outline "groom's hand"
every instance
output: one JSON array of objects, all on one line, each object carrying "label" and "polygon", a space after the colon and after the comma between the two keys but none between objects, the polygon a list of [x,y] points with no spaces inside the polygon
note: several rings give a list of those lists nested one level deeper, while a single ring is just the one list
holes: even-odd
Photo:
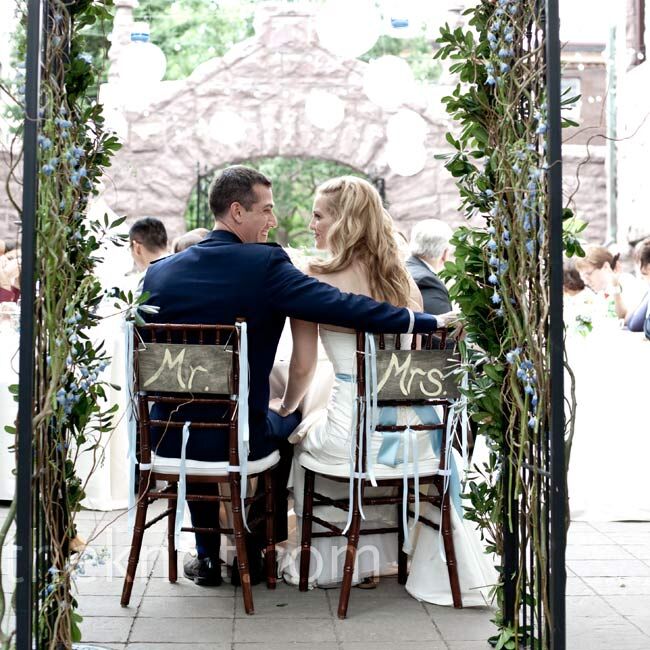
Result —
[{"label": "groom's hand", "polygon": [[435,316],[436,318],[438,327],[442,329],[446,328],[453,327],[459,324],[459,320],[460,314],[458,311],[452,311],[441,314]]}]

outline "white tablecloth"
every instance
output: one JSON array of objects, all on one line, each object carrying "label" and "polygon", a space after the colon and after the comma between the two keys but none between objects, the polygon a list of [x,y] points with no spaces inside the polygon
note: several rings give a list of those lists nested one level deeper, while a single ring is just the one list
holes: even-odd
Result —
[{"label": "white tablecloth", "polygon": [[0,320],[0,500],[12,500],[15,487],[15,479],[13,472],[15,465],[14,451],[9,451],[9,447],[15,443],[15,437],[5,432],[4,428],[8,425],[13,426],[17,410],[17,404],[8,390],[9,385],[18,384],[18,350],[19,340],[18,333],[11,327],[7,321]]},{"label": "white tablecloth", "polygon": [[583,337],[570,328],[567,338],[567,350],[570,365],[576,376],[577,417],[568,475],[571,516],[572,520],[599,521],[650,520],[650,492],[648,488],[647,467],[650,456],[650,422],[648,415],[650,356],[650,342],[641,334],[619,329],[615,320],[601,324],[596,323],[592,332]]},{"label": "white tablecloth", "polygon": [[[128,494],[128,465],[126,457],[128,444],[124,414],[125,393],[106,386],[108,406],[118,403],[119,409],[113,417],[115,428],[110,434],[103,434],[99,448],[96,452],[86,451],[80,454],[77,463],[77,474],[85,482],[92,466],[97,465],[86,486],[86,497],[82,503],[87,509],[110,510],[126,507]],[[15,485],[12,471],[15,465],[14,454],[7,449],[14,442],[14,437],[4,433],[4,425],[13,424],[18,407],[6,388],[11,384],[18,383],[18,333],[7,327],[1,327],[0,333],[0,501],[13,499]],[[112,317],[103,321],[91,334],[92,341],[106,340],[105,348],[114,360],[103,373],[102,380],[124,387],[124,339],[120,317]]]}]

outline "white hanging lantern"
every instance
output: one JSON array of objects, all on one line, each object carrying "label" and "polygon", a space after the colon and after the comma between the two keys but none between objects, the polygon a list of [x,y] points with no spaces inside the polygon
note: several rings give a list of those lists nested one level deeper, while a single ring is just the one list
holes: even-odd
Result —
[{"label": "white hanging lantern", "polygon": [[308,119],[313,125],[321,129],[329,131],[337,127],[343,119],[345,110],[342,100],[337,96],[331,93],[320,90],[312,90],[308,96],[305,103],[305,112]]},{"label": "white hanging lantern", "polygon": [[382,31],[382,21],[374,0],[328,0],[316,16],[316,29],[321,45],[333,53],[345,59],[355,58],[363,54],[373,47]]},{"label": "white hanging lantern", "polygon": [[366,69],[363,80],[363,90],[371,101],[387,110],[394,110],[404,103],[411,101],[414,97],[416,92],[415,80],[411,68],[405,60],[393,55],[386,55],[370,61]]},{"label": "white hanging lantern", "polygon": [[239,143],[245,139],[247,127],[246,123],[238,114],[231,111],[218,111],[213,114],[208,124],[208,135],[214,140],[225,145],[234,145]]},{"label": "white hanging lantern", "polygon": [[406,141],[411,143],[422,144],[426,137],[428,129],[426,121],[420,115],[414,111],[409,109],[400,109],[397,113],[393,115],[387,120],[386,133],[388,141],[402,142]]},{"label": "white hanging lantern", "polygon": [[148,23],[136,22],[132,25],[131,41],[124,49],[120,55],[118,66],[118,74],[124,93],[126,106],[132,110],[140,110],[154,99],[159,84],[165,75],[166,67],[166,57],[160,48],[151,42]]},{"label": "white hanging lantern", "polygon": [[415,142],[408,142],[388,141],[386,155],[388,164],[393,172],[401,176],[412,176],[419,173],[425,166],[427,157],[427,153],[424,144]]}]

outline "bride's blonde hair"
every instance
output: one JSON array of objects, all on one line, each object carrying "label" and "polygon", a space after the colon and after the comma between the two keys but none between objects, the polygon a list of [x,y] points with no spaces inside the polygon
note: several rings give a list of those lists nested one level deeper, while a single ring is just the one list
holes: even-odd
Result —
[{"label": "bride's blonde hair", "polygon": [[396,306],[405,306],[409,304],[410,290],[409,275],[402,261],[396,239],[396,231],[391,217],[383,207],[381,199],[376,189],[368,182],[358,177],[342,176],[325,182],[317,188],[316,195],[325,198],[327,211],[336,219],[328,231],[327,244],[333,256],[329,260],[312,262],[310,266],[313,272],[326,274],[346,269],[354,261],[360,261],[366,268],[372,297],[378,300],[386,301]]}]

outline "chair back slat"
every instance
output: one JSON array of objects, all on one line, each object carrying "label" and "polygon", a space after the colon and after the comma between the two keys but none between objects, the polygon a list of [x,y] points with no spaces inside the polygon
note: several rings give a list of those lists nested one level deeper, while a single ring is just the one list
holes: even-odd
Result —
[{"label": "chair back slat", "polygon": [[233,355],[232,350],[212,345],[160,343],[146,343],[137,353],[138,382],[140,389],[151,392],[202,395],[212,394],[229,395],[233,393]]},{"label": "chair back slat", "polygon": [[460,362],[459,356],[449,350],[399,350],[377,350],[376,354],[378,399],[379,403],[386,400],[411,402],[415,401],[437,399],[454,400],[460,396],[456,379],[452,373]]}]

